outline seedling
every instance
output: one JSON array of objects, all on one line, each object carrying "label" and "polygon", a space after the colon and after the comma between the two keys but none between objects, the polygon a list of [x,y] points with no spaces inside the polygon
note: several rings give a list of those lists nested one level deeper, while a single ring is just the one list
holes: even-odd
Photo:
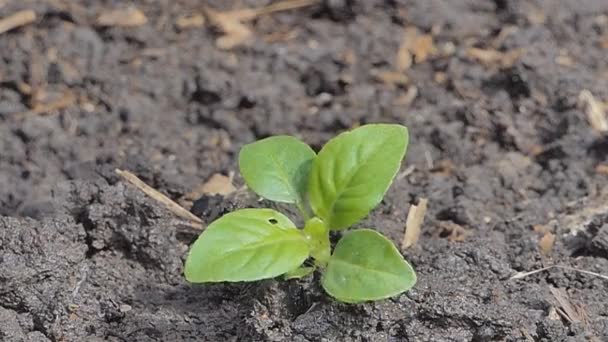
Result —
[{"label": "seedling", "polygon": [[305,221],[304,229],[298,229],[289,218],[272,209],[244,209],[227,214],[210,224],[192,246],[185,264],[185,277],[191,283],[253,281],[284,275],[286,279],[303,277],[318,269],[322,274],[322,287],[332,296],[341,301],[351,303],[384,299],[409,290],[417,282],[414,270],[404,259],[393,243],[378,232],[368,229],[357,229],[346,232],[332,251],[328,232],[345,230],[366,216],[383,198],[400,166],[408,144],[408,132],[405,126],[388,124],[370,124],[339,135],[328,142],[317,155],[308,145],[291,136],[274,136],[244,146],[240,152],[239,163],[241,173],[248,186],[259,195],[269,200],[294,204],[299,210]]}]

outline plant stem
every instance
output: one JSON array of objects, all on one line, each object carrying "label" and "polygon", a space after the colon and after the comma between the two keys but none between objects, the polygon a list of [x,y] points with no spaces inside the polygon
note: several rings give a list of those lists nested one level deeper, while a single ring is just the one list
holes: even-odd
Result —
[{"label": "plant stem", "polygon": [[331,248],[329,238],[329,230],[322,220],[316,217],[313,217],[307,221],[304,228],[304,232],[308,237],[311,248],[310,254],[318,267],[325,267],[327,264],[331,255]]}]

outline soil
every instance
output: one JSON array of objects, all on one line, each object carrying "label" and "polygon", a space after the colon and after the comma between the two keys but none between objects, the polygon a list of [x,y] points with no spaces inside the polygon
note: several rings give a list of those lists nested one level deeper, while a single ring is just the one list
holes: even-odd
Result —
[{"label": "soil", "polygon": [[[247,23],[254,35],[231,50],[219,49],[216,40],[222,33],[209,26],[179,29],[176,19],[203,11],[200,0],[133,1],[133,5],[145,14],[147,22],[133,27],[103,27],[96,24],[98,14],[125,5],[115,1],[7,1],[0,1],[0,18],[24,9],[35,10],[36,21],[0,35],[0,341],[608,341],[608,281],[587,271],[608,275],[608,136],[592,129],[578,95],[586,88],[599,100],[608,101],[608,4],[605,0],[565,1],[400,0],[386,1],[327,0],[315,5],[263,16]],[[399,244],[410,204],[427,197],[429,208],[418,245],[402,251],[418,272],[419,283],[405,295],[374,303],[348,306],[331,300],[318,286],[318,276],[297,281],[271,280],[245,284],[189,285],[182,277],[183,258],[198,232],[115,174],[114,168],[128,169],[154,188],[185,205],[184,196],[215,174],[237,172],[236,155],[241,145],[274,134],[294,134],[317,148],[336,133],[369,122],[397,122],[410,127],[410,145],[404,167],[381,205],[359,225],[376,228]],[[202,195],[191,208],[206,223],[236,208],[269,205],[242,189],[227,195]],[[433,49],[417,46],[413,65],[399,66],[395,58],[408,26],[433,37]],[[205,5],[218,10],[254,8],[269,4],[265,0],[227,2],[205,1]],[[516,279],[511,276],[553,265],[570,268],[553,268]],[[66,104],[45,111],[37,108],[66,99]],[[491,52],[491,56],[473,57],[471,47]],[[236,173],[237,188],[244,184]]]}]

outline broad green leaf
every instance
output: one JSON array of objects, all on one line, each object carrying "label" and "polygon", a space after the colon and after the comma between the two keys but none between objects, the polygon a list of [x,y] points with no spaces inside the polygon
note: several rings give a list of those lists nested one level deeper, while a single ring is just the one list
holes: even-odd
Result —
[{"label": "broad green leaf", "polygon": [[414,286],[417,279],[414,270],[404,259],[392,242],[376,231],[365,229],[348,232],[338,243],[330,260],[322,279],[322,285],[327,293],[341,301],[351,303],[384,299],[398,294],[408,290]]},{"label": "broad green leaf", "polygon": [[194,243],[190,251],[185,264],[185,277],[191,283],[231,281],[250,281],[274,277],[295,269],[302,264],[309,255],[308,241],[302,232],[296,228],[292,222],[282,214],[271,209],[244,209],[227,214],[210,224]]},{"label": "broad green leaf", "polygon": [[367,215],[383,198],[400,166],[408,144],[408,132],[406,127],[400,125],[384,124],[370,124],[339,135],[325,145],[314,160],[310,175],[309,190],[310,202],[313,210],[317,216],[324,220],[329,227],[334,230],[347,228]]},{"label": "broad green leaf", "polygon": [[315,152],[305,143],[291,136],[274,136],[246,145],[241,149],[239,157],[239,165],[241,173],[248,186],[259,195],[270,200],[288,203],[305,203],[306,190],[312,161],[315,157]]},{"label": "broad green leaf", "polygon": [[317,268],[313,266],[307,266],[305,267],[299,267],[296,269],[285,273],[284,277],[286,280],[293,279],[299,279],[309,275],[310,274]]}]

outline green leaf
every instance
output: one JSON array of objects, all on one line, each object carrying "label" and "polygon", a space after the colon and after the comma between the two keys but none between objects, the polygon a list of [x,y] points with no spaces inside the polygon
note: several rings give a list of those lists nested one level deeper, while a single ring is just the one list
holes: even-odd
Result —
[{"label": "green leaf", "polygon": [[417,279],[414,270],[404,259],[392,242],[376,231],[365,229],[348,232],[338,243],[330,260],[322,280],[322,285],[327,293],[341,301],[351,303],[384,299],[398,294],[408,290],[414,286]]},{"label": "green leaf", "polygon": [[259,195],[267,199],[279,202],[292,203],[305,203],[306,190],[311,166],[316,154],[307,144],[291,136],[273,136],[244,146],[240,151],[239,162],[240,171],[248,186]]},{"label": "green leaf", "polygon": [[400,166],[408,144],[408,132],[406,127],[400,125],[384,124],[370,124],[339,135],[325,145],[314,160],[310,176],[309,189],[310,202],[313,210],[318,217],[322,218],[331,229],[335,230],[347,228],[367,215],[383,198]]},{"label": "green leaf", "polygon": [[299,267],[296,269],[288,272],[284,274],[284,279],[288,280],[291,279],[299,279],[304,277],[312,273],[317,268],[313,266],[307,266],[305,267]]},{"label": "green leaf", "polygon": [[185,264],[185,276],[188,281],[193,283],[226,281],[230,282],[243,281],[250,281],[275,277],[292,270],[301,265],[309,255],[308,241],[302,232],[296,228],[292,222],[282,214],[271,209],[244,209],[227,214],[210,224],[194,243],[190,251]]}]

